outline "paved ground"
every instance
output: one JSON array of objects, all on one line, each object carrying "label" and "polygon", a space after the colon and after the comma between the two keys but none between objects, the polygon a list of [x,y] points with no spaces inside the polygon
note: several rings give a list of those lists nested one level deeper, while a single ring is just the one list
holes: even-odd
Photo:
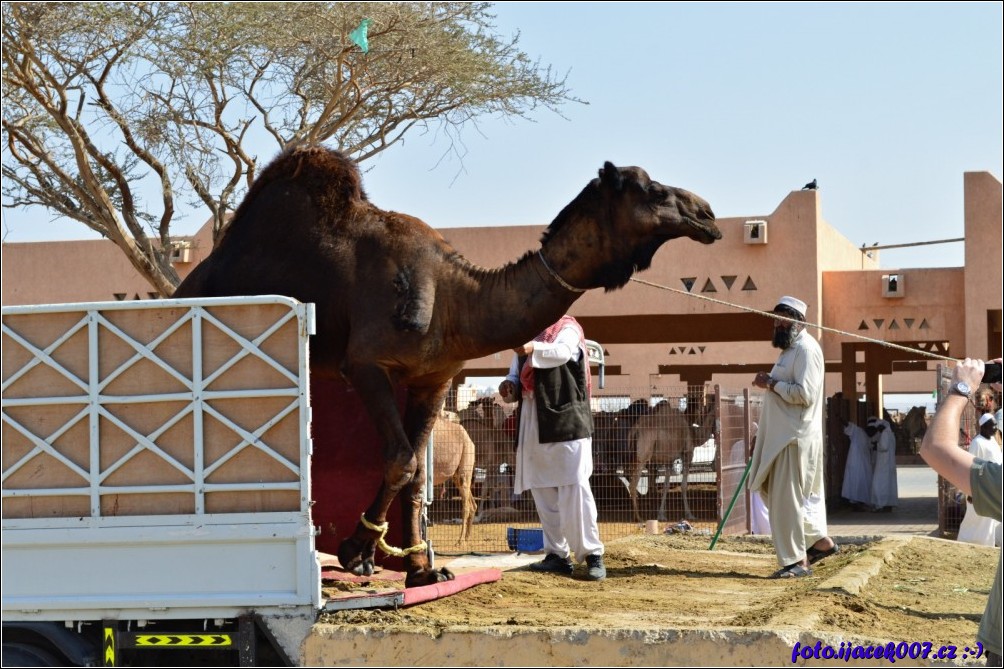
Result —
[{"label": "paved ground", "polygon": [[899,505],[890,513],[855,512],[849,509],[841,509],[828,513],[829,534],[836,537],[871,536],[884,536],[896,534],[939,536],[938,527],[937,474],[926,465],[901,465],[896,469],[899,494]]}]

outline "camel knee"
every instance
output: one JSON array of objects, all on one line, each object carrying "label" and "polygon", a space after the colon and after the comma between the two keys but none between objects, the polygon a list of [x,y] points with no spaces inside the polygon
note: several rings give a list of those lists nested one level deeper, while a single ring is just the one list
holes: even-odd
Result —
[{"label": "camel knee", "polygon": [[418,462],[415,455],[412,453],[407,455],[403,454],[388,463],[385,473],[385,481],[388,487],[395,491],[399,491],[414,480],[418,467]]}]

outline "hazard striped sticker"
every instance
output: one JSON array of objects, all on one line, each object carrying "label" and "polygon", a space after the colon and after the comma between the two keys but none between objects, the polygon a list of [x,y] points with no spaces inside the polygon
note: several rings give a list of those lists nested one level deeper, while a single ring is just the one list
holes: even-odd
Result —
[{"label": "hazard striped sticker", "polygon": [[134,641],[135,647],[227,647],[233,645],[232,637],[228,634],[171,634],[149,635],[137,634]]}]

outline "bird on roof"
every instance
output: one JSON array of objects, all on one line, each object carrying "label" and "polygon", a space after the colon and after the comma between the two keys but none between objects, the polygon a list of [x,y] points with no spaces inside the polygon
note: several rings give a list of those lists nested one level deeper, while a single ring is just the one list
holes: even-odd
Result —
[{"label": "bird on roof", "polygon": [[818,188],[817,180],[814,178],[811,182],[807,183],[801,190],[817,190]]}]

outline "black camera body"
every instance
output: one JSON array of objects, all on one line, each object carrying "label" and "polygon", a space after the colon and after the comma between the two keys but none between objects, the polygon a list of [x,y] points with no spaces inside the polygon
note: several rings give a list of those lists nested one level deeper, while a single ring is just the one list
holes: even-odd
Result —
[{"label": "black camera body", "polygon": [[981,382],[986,384],[995,383],[1001,383],[1002,379],[1002,366],[1000,362],[996,362],[994,363],[987,363],[985,366],[985,370]]}]

